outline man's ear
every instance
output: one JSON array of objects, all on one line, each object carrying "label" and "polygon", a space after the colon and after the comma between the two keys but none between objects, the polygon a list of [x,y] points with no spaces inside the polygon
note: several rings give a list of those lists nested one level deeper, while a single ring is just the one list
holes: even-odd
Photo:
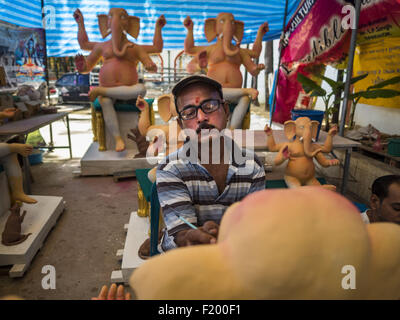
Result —
[{"label": "man's ear", "polygon": [[371,209],[375,210],[379,209],[380,205],[380,200],[378,196],[374,194],[371,194],[370,201],[370,205]]},{"label": "man's ear", "polygon": [[229,104],[226,100],[223,105],[225,112],[227,116],[227,118],[228,118],[230,114]]}]

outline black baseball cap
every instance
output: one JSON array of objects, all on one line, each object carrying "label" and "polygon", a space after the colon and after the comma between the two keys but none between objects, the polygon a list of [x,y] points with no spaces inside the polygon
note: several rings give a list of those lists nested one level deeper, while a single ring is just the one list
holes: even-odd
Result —
[{"label": "black baseball cap", "polygon": [[174,95],[175,101],[175,105],[176,103],[177,98],[182,90],[188,86],[193,84],[202,83],[207,84],[213,87],[217,90],[223,100],[222,86],[220,83],[204,75],[193,75],[185,78],[181,80],[174,86],[172,90],[172,94]]}]

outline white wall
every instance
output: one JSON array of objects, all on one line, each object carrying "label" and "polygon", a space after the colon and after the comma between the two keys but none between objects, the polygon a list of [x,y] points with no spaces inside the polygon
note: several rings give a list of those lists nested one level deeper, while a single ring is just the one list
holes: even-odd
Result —
[{"label": "white wall", "polygon": [[[400,108],[391,108],[381,107],[365,104],[361,104],[359,103],[356,108],[356,112],[354,118],[355,124],[362,126],[372,125],[380,131],[387,134],[400,135]],[[337,76],[337,70],[329,66],[328,66],[326,70],[325,76],[332,79],[336,80]],[[318,98],[316,106],[316,109],[325,111],[325,107],[322,99]],[[323,81],[322,86],[325,90],[330,91],[330,87]]]},{"label": "white wall", "polygon": [[381,107],[364,104],[358,104],[356,108],[355,119],[356,124],[363,126],[367,126],[368,124],[372,124],[375,128],[384,133],[389,134],[396,135],[400,135],[400,108],[391,108]]}]

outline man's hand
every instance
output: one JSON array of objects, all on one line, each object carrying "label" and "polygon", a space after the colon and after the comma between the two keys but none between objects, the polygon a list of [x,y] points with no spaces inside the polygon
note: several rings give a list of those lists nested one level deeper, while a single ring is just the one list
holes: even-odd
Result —
[{"label": "man's hand", "polygon": [[219,229],[219,225],[213,221],[206,221],[203,226],[196,229],[185,230],[178,232],[175,238],[175,241],[179,247],[195,245],[202,244],[215,244],[217,241],[218,233]]},{"label": "man's hand", "polygon": [[102,288],[98,296],[99,297],[92,297],[91,301],[92,300],[131,300],[131,296],[130,293],[125,293],[124,290],[124,286],[119,284],[118,289],[116,284],[112,284],[109,291],[108,292],[108,288],[105,284]]}]

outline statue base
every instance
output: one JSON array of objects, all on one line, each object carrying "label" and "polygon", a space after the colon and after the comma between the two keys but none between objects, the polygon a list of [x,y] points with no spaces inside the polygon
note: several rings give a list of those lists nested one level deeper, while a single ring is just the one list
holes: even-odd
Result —
[{"label": "statue base", "polygon": [[[99,151],[99,147],[98,142],[93,142],[90,146],[81,160],[81,170],[77,173],[81,176],[95,176],[114,175],[121,172],[130,171],[134,176],[134,170],[141,168],[152,168],[156,165],[148,162],[146,158],[133,158],[139,152],[137,148],[127,149],[122,152],[117,152],[113,150]],[[151,160],[158,159],[154,157]]]},{"label": "statue base", "polygon": [[112,272],[111,277],[111,283],[120,283],[129,284],[129,280],[132,273],[135,269],[139,267],[142,263],[147,261],[142,259],[138,256],[138,251],[143,242],[149,237],[149,233],[150,227],[149,217],[139,217],[136,211],[133,211],[130,216],[129,224],[125,225],[125,229],[127,230],[127,234],[125,243],[124,248],[117,251],[117,257],[122,257],[121,270],[117,270]]}]

